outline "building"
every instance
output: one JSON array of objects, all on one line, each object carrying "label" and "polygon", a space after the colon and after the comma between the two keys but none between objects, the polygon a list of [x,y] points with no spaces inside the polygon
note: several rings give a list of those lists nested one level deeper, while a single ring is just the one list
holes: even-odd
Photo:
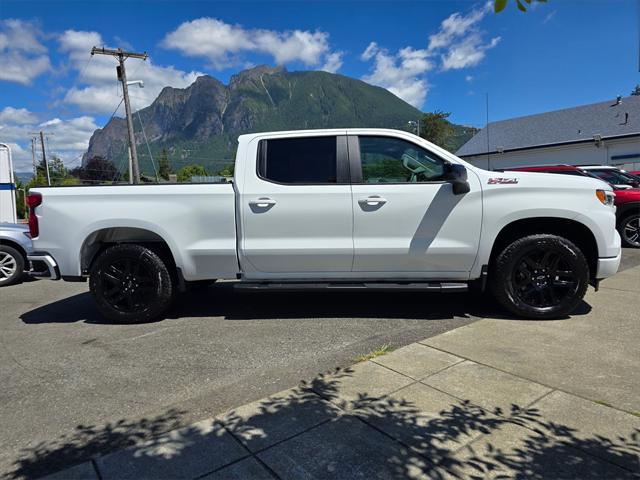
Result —
[{"label": "building", "polygon": [[521,166],[555,164],[599,164],[614,165],[627,170],[640,170],[640,96],[629,96],[598,103],[490,123],[467,142],[456,152],[458,156],[482,168],[490,170]]},{"label": "building", "polygon": [[13,169],[10,146],[0,143],[0,223],[8,222],[9,223],[16,223],[17,219],[16,214],[15,182],[13,175]]}]

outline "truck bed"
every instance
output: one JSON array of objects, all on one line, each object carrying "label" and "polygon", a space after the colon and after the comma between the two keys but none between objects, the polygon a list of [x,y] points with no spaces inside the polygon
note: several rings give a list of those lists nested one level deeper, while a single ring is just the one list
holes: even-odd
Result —
[{"label": "truck bed", "polygon": [[42,205],[37,208],[41,231],[46,231],[47,235],[38,240],[38,250],[48,251],[56,259],[62,276],[81,276],[86,268],[84,257],[91,252],[91,245],[100,241],[117,241],[125,228],[127,236],[138,235],[140,241],[153,241],[157,238],[165,239],[186,281],[215,278],[235,278],[238,268],[236,249],[236,223],[234,186],[230,183],[214,184],[165,184],[59,187],[42,187],[32,190],[41,194],[43,198]]}]

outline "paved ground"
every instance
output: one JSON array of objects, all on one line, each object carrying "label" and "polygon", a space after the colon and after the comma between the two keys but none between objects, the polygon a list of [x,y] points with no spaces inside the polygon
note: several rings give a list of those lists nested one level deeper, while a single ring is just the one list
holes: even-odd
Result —
[{"label": "paved ground", "polygon": [[[640,476],[640,360],[637,347],[640,340],[640,265],[604,282],[600,293],[589,292],[586,299],[591,308],[582,315],[554,321],[530,321],[488,318],[410,345],[373,360],[318,376],[313,381],[189,426],[81,464],[52,477],[97,479],[182,478],[230,479],[349,478],[386,479],[395,478],[468,479],[505,478],[536,479],[631,479]],[[120,430],[94,431],[78,430],[61,449],[71,452],[102,444]],[[22,462],[23,470],[46,459],[54,451],[43,447]],[[132,427],[149,429],[168,420],[158,417]]]},{"label": "paved ground", "polygon": [[[56,452],[29,467],[28,474],[45,471],[109,448],[116,449],[131,442],[131,430],[141,437],[182,426],[289,387],[303,378],[312,378],[317,372],[351,364],[355,356],[387,343],[398,347],[465,325],[481,317],[501,315],[491,304],[480,303],[468,295],[451,295],[344,293],[266,294],[232,293],[225,284],[185,296],[167,321],[144,325],[116,326],[103,323],[95,310],[85,284],[37,281],[0,290],[0,452],[0,473],[13,469],[17,458],[42,453],[39,449]],[[77,436],[77,425],[94,426],[100,431],[120,420],[125,422],[118,431],[80,449],[62,450],[66,438]],[[624,267],[640,264],[640,251],[624,251]],[[140,418],[156,419],[151,429],[140,423]],[[576,314],[582,316],[591,308],[586,303]],[[593,296],[594,301],[613,294]]]},{"label": "paved ground", "polygon": [[[126,326],[104,324],[98,315],[85,285],[45,281],[36,281],[0,290],[0,475],[10,469],[18,456],[42,442],[63,442],[61,435],[72,435],[77,425],[102,425],[125,418],[133,425],[141,418],[152,418],[171,410],[171,421],[163,423],[162,428],[187,424],[284,389],[329,368],[350,365],[358,354],[366,353],[386,343],[401,346],[474,321],[473,314],[480,308],[465,295],[448,295],[347,293],[263,294],[233,293],[223,285],[185,296],[169,319],[153,324]],[[116,448],[127,438],[110,438],[109,447]],[[50,457],[51,466],[37,465],[43,468],[54,468],[57,459]]]}]

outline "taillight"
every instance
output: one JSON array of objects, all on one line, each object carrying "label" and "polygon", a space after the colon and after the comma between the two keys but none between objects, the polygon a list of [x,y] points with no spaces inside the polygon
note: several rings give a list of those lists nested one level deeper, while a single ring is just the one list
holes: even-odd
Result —
[{"label": "taillight", "polygon": [[33,192],[35,193],[30,193],[27,197],[27,204],[29,208],[29,230],[31,238],[36,238],[39,234],[39,226],[37,217],[35,213],[35,208],[42,204],[42,194]]}]

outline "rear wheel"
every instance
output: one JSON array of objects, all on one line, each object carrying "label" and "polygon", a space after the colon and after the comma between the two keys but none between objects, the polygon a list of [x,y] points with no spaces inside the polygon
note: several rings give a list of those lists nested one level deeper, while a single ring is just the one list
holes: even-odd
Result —
[{"label": "rear wheel", "polygon": [[533,319],[548,319],[564,316],[572,312],[578,305],[586,293],[589,280],[589,269],[588,264],[581,250],[568,240],[554,235],[540,234],[529,236],[515,241],[506,247],[496,258],[490,280],[493,294],[501,305],[516,315]]},{"label": "rear wheel", "polygon": [[171,305],[175,290],[170,273],[164,261],[151,249],[135,244],[120,244],[108,248],[98,256],[91,269],[89,286],[101,314],[109,320],[119,323],[136,323],[150,321],[162,316]]},{"label": "rear wheel", "polygon": [[640,213],[636,213],[625,217],[620,224],[619,229],[622,242],[625,247],[640,248]]},{"label": "rear wheel", "polygon": [[21,280],[24,273],[25,260],[21,253],[14,248],[7,245],[0,245],[0,287],[14,284]]}]

